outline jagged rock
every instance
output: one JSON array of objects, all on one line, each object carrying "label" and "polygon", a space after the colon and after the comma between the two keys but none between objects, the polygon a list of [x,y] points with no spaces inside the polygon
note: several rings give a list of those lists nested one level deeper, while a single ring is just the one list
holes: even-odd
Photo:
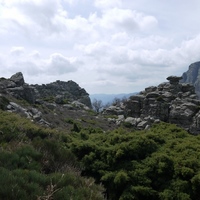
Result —
[{"label": "jagged rock", "polygon": [[124,115],[118,115],[118,118],[115,120],[117,125],[119,125],[123,122],[125,118]]},{"label": "jagged rock", "polygon": [[16,103],[14,102],[10,102],[8,106],[9,111],[10,110],[13,110],[21,112],[26,112],[27,110]]},{"label": "jagged rock", "polygon": [[84,104],[78,101],[74,101],[70,104],[72,104],[72,106],[74,106],[79,109],[89,110],[89,107],[88,107]]},{"label": "jagged rock", "polygon": [[87,92],[76,83],[72,81],[65,82],[63,81],[58,81],[60,80],[57,81],[52,83],[39,85],[31,85],[35,88],[37,96],[35,97],[38,99],[46,100],[47,101],[51,101],[55,102],[59,104],[64,104],[75,101],[79,101],[79,102],[84,104],[90,108],[92,108],[91,101]]},{"label": "jagged rock", "polygon": [[[194,86],[187,84],[179,82],[182,77],[170,76],[166,79],[170,81],[160,84],[156,87],[152,86],[147,88],[138,95],[131,96],[122,106],[112,106],[106,109],[103,113],[110,114],[118,114],[120,109],[120,114],[125,116],[124,122],[128,122],[134,126],[138,129],[144,129],[149,127],[153,123],[157,123],[160,121],[174,123],[184,128],[194,134],[200,134],[200,101],[195,93]],[[116,123],[120,122],[118,120]]]},{"label": "jagged rock", "polygon": [[102,113],[105,115],[120,115],[124,114],[124,110],[120,107],[118,106],[111,106],[109,107],[105,109],[104,109]]},{"label": "jagged rock", "polygon": [[189,67],[188,71],[184,72],[182,76],[182,80],[179,81],[182,83],[188,83],[194,86],[196,93],[198,96],[199,98],[200,96],[200,62],[194,62],[196,63],[192,63]]},{"label": "jagged rock", "polygon": [[15,82],[14,84],[14,82],[7,79],[1,78],[0,81],[0,90],[1,92],[5,92],[5,89],[8,88],[13,88],[17,86]]},{"label": "jagged rock", "polygon": [[35,89],[29,85],[27,84],[23,86],[24,91],[22,96],[20,97],[24,99],[30,103],[34,104],[36,100]]},{"label": "jagged rock", "polygon": [[145,129],[148,125],[148,122],[146,121],[141,121],[137,126],[138,129],[141,130]]},{"label": "jagged rock", "polygon": [[44,104],[48,109],[53,110],[58,106],[54,103],[52,103],[44,102]]},{"label": "jagged rock", "polygon": [[13,81],[16,85],[17,86],[19,87],[24,85],[25,81],[24,83],[24,78],[22,73],[20,72],[17,73],[11,76],[10,81]]},{"label": "jagged rock", "polygon": [[183,78],[181,77],[173,76],[168,76],[170,77],[166,77],[168,78],[166,79],[170,81],[170,84],[175,85],[179,84],[179,81]]},{"label": "jagged rock", "polygon": [[10,79],[0,78],[0,92],[3,93],[7,93],[15,97],[15,98],[25,100],[32,104],[38,103],[43,105],[44,101],[52,103],[63,104],[70,103],[74,101],[78,101],[83,104],[90,108],[92,108],[91,101],[87,92],[76,83],[72,81],[65,82],[63,81],[57,81],[52,83],[40,85],[30,85],[25,83],[23,75],[21,72],[17,72],[19,73],[14,74]]},{"label": "jagged rock", "polygon": [[157,90],[157,87],[153,86],[151,86],[146,88],[145,87],[145,92],[148,93],[149,93],[153,92]]},{"label": "jagged rock", "polygon": [[132,117],[127,117],[124,121],[127,123],[129,123],[134,126],[138,125],[137,124],[137,119]]},{"label": "jagged rock", "polygon": [[157,98],[161,95],[157,92],[149,92],[148,94],[147,92],[146,98]]}]

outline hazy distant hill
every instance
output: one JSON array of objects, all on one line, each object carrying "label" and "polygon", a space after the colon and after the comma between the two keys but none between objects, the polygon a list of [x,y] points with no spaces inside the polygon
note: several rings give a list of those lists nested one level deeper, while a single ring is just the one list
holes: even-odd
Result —
[{"label": "hazy distant hill", "polygon": [[112,103],[115,98],[117,98],[121,99],[125,97],[128,98],[133,95],[137,94],[137,92],[133,92],[135,93],[131,93],[125,94],[127,93],[117,94],[93,94],[89,95],[91,99],[91,101],[92,103],[94,99],[100,100],[104,103],[102,104]]}]

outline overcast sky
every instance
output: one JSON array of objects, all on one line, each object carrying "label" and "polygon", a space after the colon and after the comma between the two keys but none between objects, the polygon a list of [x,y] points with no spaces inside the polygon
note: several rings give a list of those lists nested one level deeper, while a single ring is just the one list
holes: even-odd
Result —
[{"label": "overcast sky", "polygon": [[141,91],[148,86],[154,86],[166,81],[166,77],[173,75],[181,76],[183,72],[187,71],[189,65],[194,62],[200,61],[200,30],[199,26],[200,14],[200,0],[82,0],[0,0],[0,77],[4,77],[8,78],[13,74],[20,71],[24,74],[25,82],[30,83],[36,83],[40,84],[53,82],[57,80],[67,81],[72,80],[76,82],[90,94],[99,93],[129,93]]}]

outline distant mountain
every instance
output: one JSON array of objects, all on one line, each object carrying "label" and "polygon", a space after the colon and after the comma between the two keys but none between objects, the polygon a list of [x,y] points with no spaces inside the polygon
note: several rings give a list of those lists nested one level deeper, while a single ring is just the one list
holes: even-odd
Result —
[{"label": "distant mountain", "polygon": [[188,71],[184,72],[182,76],[182,80],[179,82],[184,83],[188,83],[192,84],[195,88],[195,92],[197,93],[198,97],[200,97],[200,61],[198,62],[192,63],[189,67]]},{"label": "distant mountain", "polygon": [[133,93],[129,93],[113,94],[93,94],[89,95],[92,103],[94,99],[100,100],[104,103],[102,104],[112,103],[115,98],[119,98],[120,99],[124,98],[128,98],[133,95],[135,95],[139,92],[135,92]]}]

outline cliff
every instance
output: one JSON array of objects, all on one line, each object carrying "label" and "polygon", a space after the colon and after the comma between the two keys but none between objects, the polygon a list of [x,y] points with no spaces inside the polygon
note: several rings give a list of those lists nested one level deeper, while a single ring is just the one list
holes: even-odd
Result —
[{"label": "cliff", "polygon": [[198,97],[200,97],[200,62],[194,62],[196,63],[192,63],[189,67],[188,71],[184,72],[182,76],[182,80],[179,82],[184,83],[189,83],[193,85],[194,85],[196,93],[197,93]]}]

